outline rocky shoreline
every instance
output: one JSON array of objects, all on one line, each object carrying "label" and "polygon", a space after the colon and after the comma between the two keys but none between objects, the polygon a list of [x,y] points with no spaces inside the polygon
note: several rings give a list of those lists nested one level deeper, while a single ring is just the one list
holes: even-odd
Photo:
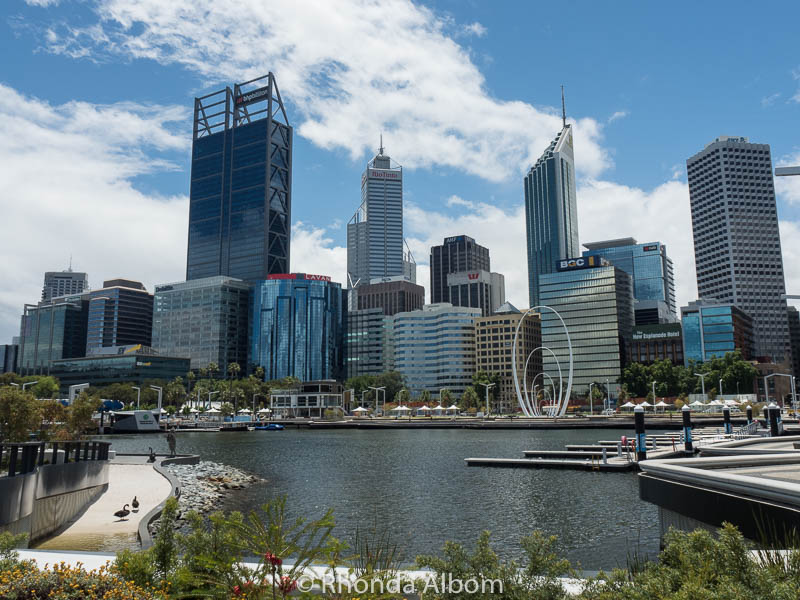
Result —
[{"label": "rocky shoreline", "polygon": [[[179,517],[176,523],[176,529],[181,530],[186,526],[185,517],[186,513],[193,510],[206,515],[218,510],[222,499],[233,491],[243,489],[264,480],[237,468],[210,461],[202,461],[194,465],[170,464],[162,467],[179,480],[181,492],[179,499]],[[152,522],[149,527],[151,534],[156,534],[158,519]]]}]

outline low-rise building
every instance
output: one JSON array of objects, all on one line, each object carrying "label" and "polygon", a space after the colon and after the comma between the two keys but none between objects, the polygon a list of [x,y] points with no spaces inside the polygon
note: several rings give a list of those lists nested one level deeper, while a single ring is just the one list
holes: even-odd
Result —
[{"label": "low-rise building", "polygon": [[727,353],[740,350],[743,358],[748,361],[754,358],[753,322],[750,316],[734,304],[717,302],[711,298],[692,302],[687,306],[681,308],[681,317],[684,342],[684,359],[687,367],[690,361],[704,362],[715,357],[722,358]]},{"label": "low-rise building", "polygon": [[684,365],[682,328],[680,323],[659,324],[635,326],[632,331],[631,341],[629,345],[628,361],[649,364],[661,360],[668,360],[675,365]]},{"label": "low-rise building", "polygon": [[304,382],[292,388],[286,389],[276,389],[271,391],[270,400],[270,406],[273,415],[284,418],[295,417],[325,417],[325,411],[333,411],[341,413],[343,409],[343,386],[334,380]]}]

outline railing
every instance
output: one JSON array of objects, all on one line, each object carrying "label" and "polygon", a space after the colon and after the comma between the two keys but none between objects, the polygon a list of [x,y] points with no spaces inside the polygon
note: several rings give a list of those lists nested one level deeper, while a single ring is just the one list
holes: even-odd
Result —
[{"label": "railing", "polygon": [[744,426],[738,428],[734,431],[733,435],[733,439],[738,440],[746,438],[755,435],[759,434],[759,424],[757,420],[754,421]]},{"label": "railing", "polygon": [[[102,441],[67,441],[63,442],[49,442],[5,443],[0,444],[0,477],[7,476],[12,477],[19,474],[31,473],[39,466],[46,464],[51,465],[93,460],[108,460],[111,443]],[[50,456],[47,460],[48,449]],[[64,457],[59,461],[60,455]]]}]

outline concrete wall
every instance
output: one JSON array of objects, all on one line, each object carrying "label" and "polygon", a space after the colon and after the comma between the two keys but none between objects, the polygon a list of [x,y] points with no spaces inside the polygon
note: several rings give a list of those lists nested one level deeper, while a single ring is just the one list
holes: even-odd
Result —
[{"label": "concrete wall", "polygon": [[52,465],[43,465],[33,472],[12,477],[0,477],[0,531],[29,534],[29,544],[48,535],[64,525],[80,512],[108,487],[109,475],[108,461],[94,460]]}]

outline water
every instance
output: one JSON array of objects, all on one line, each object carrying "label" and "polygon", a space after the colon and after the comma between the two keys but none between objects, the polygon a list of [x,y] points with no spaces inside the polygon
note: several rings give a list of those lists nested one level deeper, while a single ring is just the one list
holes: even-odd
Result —
[{"label": "water", "polygon": [[[635,473],[607,473],[561,470],[507,469],[466,467],[464,457],[522,457],[522,450],[548,449],[559,450],[566,444],[585,444],[632,434],[629,430],[565,430],[543,431],[507,430],[290,430],[231,433],[178,433],[178,453],[198,453],[202,458],[242,468],[264,478],[265,482],[231,494],[223,509],[249,510],[274,497],[287,494],[291,515],[321,516],[328,507],[334,508],[337,537],[350,541],[357,527],[387,528],[409,564],[417,554],[437,553],[448,539],[471,546],[483,529],[491,530],[494,549],[507,558],[521,558],[520,538],[536,529],[559,536],[559,553],[588,571],[625,566],[628,553],[658,554],[659,524],[656,506],[640,501]],[[163,434],[110,437],[117,452],[146,452],[149,445],[161,453],[168,448]]]}]

